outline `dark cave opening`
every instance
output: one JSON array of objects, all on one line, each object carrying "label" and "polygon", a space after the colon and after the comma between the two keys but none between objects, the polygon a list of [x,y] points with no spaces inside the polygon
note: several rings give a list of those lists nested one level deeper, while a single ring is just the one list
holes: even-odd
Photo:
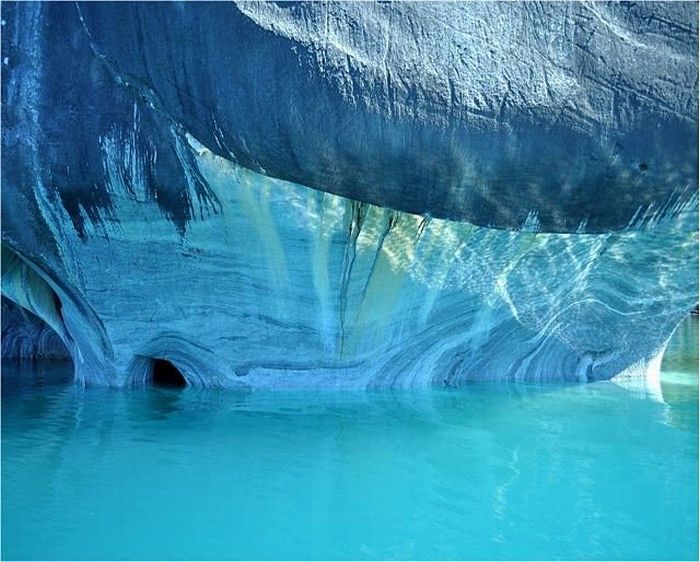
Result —
[{"label": "dark cave opening", "polygon": [[152,378],[152,384],[155,386],[165,388],[183,388],[187,386],[187,383],[185,378],[179,370],[169,361],[162,359],[153,359]]}]

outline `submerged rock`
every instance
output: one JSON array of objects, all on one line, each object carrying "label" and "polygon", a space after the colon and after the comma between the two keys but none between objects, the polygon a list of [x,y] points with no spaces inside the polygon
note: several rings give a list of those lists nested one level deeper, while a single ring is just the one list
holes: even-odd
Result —
[{"label": "submerged rock", "polygon": [[71,351],[78,381],[100,384],[148,384],[156,359],[174,364],[190,385],[383,387],[459,383],[469,380],[593,380],[646,371],[659,358],[673,329],[697,302],[697,5],[684,3],[602,4],[595,3],[207,4],[16,4],[3,5],[3,209],[3,295],[45,319]]}]

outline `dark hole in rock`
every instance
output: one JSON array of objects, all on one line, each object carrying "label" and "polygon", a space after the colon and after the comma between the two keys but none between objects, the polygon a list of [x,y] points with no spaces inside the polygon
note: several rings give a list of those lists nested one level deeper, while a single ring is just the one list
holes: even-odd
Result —
[{"label": "dark hole in rock", "polygon": [[646,163],[643,163],[639,164],[639,170],[643,172],[646,172],[648,169],[648,164]]},{"label": "dark hole in rock", "polygon": [[180,371],[169,361],[162,359],[155,359],[153,362],[153,367],[152,382],[154,386],[170,388],[183,388],[187,386],[186,380]]}]

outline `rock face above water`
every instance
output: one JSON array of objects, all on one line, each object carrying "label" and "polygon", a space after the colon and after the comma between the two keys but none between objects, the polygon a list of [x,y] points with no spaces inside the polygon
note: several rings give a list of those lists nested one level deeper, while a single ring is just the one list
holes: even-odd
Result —
[{"label": "rock face above water", "polygon": [[56,331],[49,326],[42,320],[16,304],[12,301],[2,297],[2,357],[6,358],[23,359],[70,359],[70,353]]},{"label": "rock face above water", "polygon": [[483,3],[330,4],[182,3],[3,4],[2,71],[3,295],[41,317],[69,347],[80,382],[120,385],[147,383],[154,358],[171,360],[191,384],[236,386],[406,386],[483,379],[524,380],[593,380],[649,370],[678,322],[697,302],[697,6],[689,3]]}]

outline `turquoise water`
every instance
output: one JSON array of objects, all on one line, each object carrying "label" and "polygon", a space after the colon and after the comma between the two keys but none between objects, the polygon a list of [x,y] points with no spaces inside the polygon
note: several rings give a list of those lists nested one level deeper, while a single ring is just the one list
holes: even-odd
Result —
[{"label": "turquoise water", "polygon": [[477,384],[460,389],[389,393],[240,393],[211,390],[82,390],[71,385],[69,367],[63,363],[2,364],[2,559],[378,559],[394,558],[413,559],[698,559],[698,391],[697,358],[697,320],[691,320],[677,335],[666,360],[660,391],[605,382],[573,386],[532,387]]}]

